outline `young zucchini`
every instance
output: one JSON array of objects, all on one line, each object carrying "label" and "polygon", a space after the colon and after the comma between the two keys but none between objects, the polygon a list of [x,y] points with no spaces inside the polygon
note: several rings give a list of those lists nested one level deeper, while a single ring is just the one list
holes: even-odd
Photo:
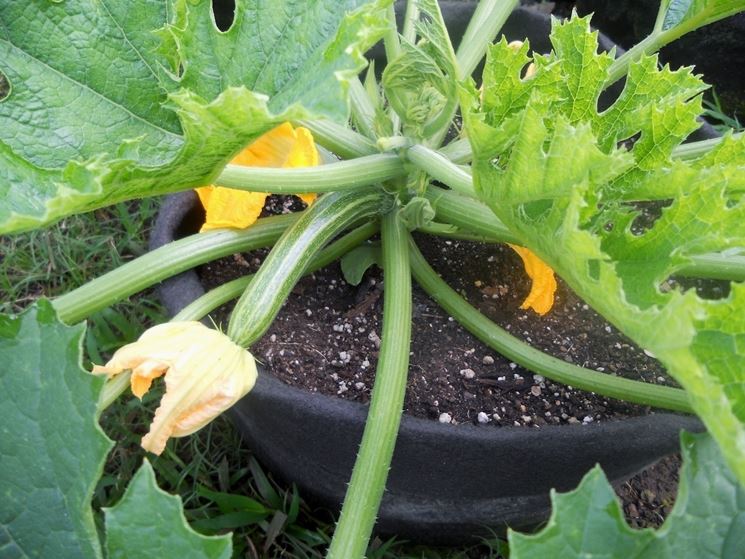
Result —
[{"label": "young zucchini", "polygon": [[379,188],[329,193],[319,198],[279,239],[234,308],[229,324],[227,334],[238,344],[247,347],[257,341],[267,330],[293,288],[316,253],[335,236],[351,225],[365,218],[382,213],[391,207],[391,197]]}]

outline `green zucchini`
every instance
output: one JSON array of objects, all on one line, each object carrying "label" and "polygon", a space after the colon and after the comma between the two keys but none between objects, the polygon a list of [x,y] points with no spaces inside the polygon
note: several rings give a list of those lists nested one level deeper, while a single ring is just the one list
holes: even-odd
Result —
[{"label": "green zucchini", "polygon": [[229,337],[242,346],[247,347],[254,343],[266,332],[293,288],[317,252],[335,236],[353,224],[365,218],[385,212],[392,207],[392,198],[379,188],[334,192],[321,197],[281,236],[240,298],[231,316],[227,333]]}]

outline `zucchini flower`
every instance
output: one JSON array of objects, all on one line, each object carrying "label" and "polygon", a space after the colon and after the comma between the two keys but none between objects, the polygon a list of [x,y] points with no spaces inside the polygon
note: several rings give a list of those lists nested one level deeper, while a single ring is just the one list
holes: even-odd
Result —
[{"label": "zucchini flower", "polygon": [[554,301],[554,297],[557,286],[554,271],[529,249],[515,245],[508,245],[519,255],[523,263],[524,268],[531,281],[531,288],[528,295],[521,305],[522,309],[531,308],[540,315],[545,315],[552,308]]},{"label": "zucchini flower", "polygon": [[[508,244],[520,257],[525,270],[531,281],[531,290],[519,308],[526,309],[530,308],[540,315],[545,315],[553,307],[555,293],[557,286],[554,271],[529,249],[515,245]],[[525,71],[524,80],[535,75],[536,68],[534,63],[530,63]],[[508,44],[509,49],[517,51],[523,46],[523,41],[513,41]],[[483,102],[483,86],[482,84],[481,95]]]},{"label": "zucchini flower", "polygon": [[[231,161],[232,164],[259,167],[292,168],[315,166],[319,164],[319,155],[310,131],[301,127],[295,128],[289,123],[284,123],[263,135],[247,147]],[[268,193],[251,192],[211,185],[195,189],[206,212],[206,219],[201,231],[223,228],[234,228],[243,229],[253,224],[260,215]],[[316,194],[303,194],[298,196],[308,205],[316,199]]]},{"label": "zucchini flower", "polygon": [[149,451],[159,455],[164,449],[168,438],[185,436],[194,433],[234,404],[254,386],[257,376],[256,366],[253,356],[221,332],[209,328],[198,322],[170,322],[150,328],[135,342],[120,348],[105,366],[94,366],[93,374],[106,374],[109,378],[131,369],[131,390],[140,400],[155,379],[165,374],[166,391],[155,414],[148,433],[142,438],[141,446]]}]

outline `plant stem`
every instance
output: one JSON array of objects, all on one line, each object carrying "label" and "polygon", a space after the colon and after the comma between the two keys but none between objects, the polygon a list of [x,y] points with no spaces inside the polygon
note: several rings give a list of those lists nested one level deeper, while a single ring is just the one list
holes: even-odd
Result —
[{"label": "plant stem", "polygon": [[483,57],[488,47],[493,41],[509,16],[518,4],[520,0],[482,0],[478,5],[460,42],[457,52],[457,59],[461,74],[458,79],[463,79],[471,75]]},{"label": "plant stem", "polygon": [[375,139],[375,135],[373,127],[373,123],[375,116],[375,108],[372,103],[366,90],[358,78],[349,81],[349,95],[353,119],[357,128],[368,138]]},{"label": "plant stem", "polygon": [[[430,202],[438,220],[453,225],[465,233],[469,231],[491,242],[502,242],[525,246],[525,242],[506,227],[487,206],[475,199],[463,196],[453,191],[446,190],[430,185],[425,195]],[[690,256],[691,262],[678,269],[673,275],[698,278],[706,278],[739,281],[745,280],[745,255],[710,253]],[[450,235],[444,230],[434,234],[464,238],[456,234]]]},{"label": "plant stem", "polygon": [[454,192],[430,185],[425,195],[431,204],[439,221],[451,224],[461,229],[492,239],[510,243],[522,245],[523,241],[506,227],[486,205],[475,199],[458,194]]},{"label": "plant stem", "polygon": [[53,304],[61,321],[69,324],[74,324],[96,312],[130,296],[167,278],[198,265],[227,255],[269,246],[277,240],[286,229],[298,219],[301,214],[287,214],[289,215],[262,218],[248,230],[240,231],[227,229],[196,234],[170,243],[121,266],[54,300]]},{"label": "plant stem", "polygon": [[403,407],[409,359],[411,328],[411,281],[407,243],[408,234],[398,219],[397,212],[393,211],[383,217],[382,238],[385,285],[383,320],[380,352],[369,411],[360,447],[337,526],[327,554],[327,559],[356,559],[364,557],[383,494],[392,457]]},{"label": "plant stem", "polygon": [[[465,33],[462,38],[456,53],[456,62],[457,80],[463,80],[471,75],[483,57],[487,48],[492,42],[508,17],[517,5],[520,0],[481,0],[473,14]],[[457,102],[447,118],[447,124],[441,128],[429,139],[428,144],[435,148],[440,146],[449,128],[450,123],[455,115],[458,106]]]},{"label": "plant stem", "polygon": [[419,285],[449,314],[481,341],[514,362],[555,381],[585,390],[639,404],[692,413],[686,393],[680,389],[645,383],[601,373],[573,365],[544,353],[521,341],[488,319],[445,283],[428,264],[414,242],[410,240],[410,254],[412,274]]},{"label": "plant stem", "polygon": [[453,141],[440,149],[439,153],[445,156],[452,162],[458,164],[465,164],[470,162],[472,158],[472,152],[470,142],[466,137]]},{"label": "plant stem", "polygon": [[292,227],[288,228],[276,243],[233,310],[226,333],[234,341],[244,347],[249,347],[259,339],[269,327],[292,289],[303,274],[313,258],[331,239],[355,223],[366,221],[372,216],[384,213],[390,209],[391,199],[381,188],[370,188],[363,191],[342,191],[324,195],[302,214]]},{"label": "plant stem", "polygon": [[[419,20],[420,14],[416,0],[407,0],[406,10],[405,12],[402,29],[402,35],[407,42],[414,44],[416,39],[416,30],[415,23]],[[390,63],[391,59],[388,60]]]},{"label": "plant stem", "polygon": [[648,54],[657,51],[663,45],[659,43],[662,33],[653,32],[619,57],[611,64],[607,78],[604,87],[607,88],[627,74],[629,65],[638,59],[644,54]]},{"label": "plant stem", "polygon": [[[240,296],[253,278],[253,274],[248,275],[228,282],[206,293],[188,305],[173,317],[169,322],[200,320],[216,308]],[[319,253],[318,257],[314,259],[304,274],[308,275],[330,264],[373,235],[379,230],[378,222],[370,222],[355,229],[331,244]],[[130,383],[131,372],[127,372],[117,375],[105,383],[99,397],[97,406],[99,414],[107,408],[126,390]]]},{"label": "plant stem", "polygon": [[[200,320],[219,306],[239,297],[247,288],[254,275],[254,273],[246,276],[227,282],[203,295],[188,305],[172,318],[172,321]],[[378,222],[370,222],[355,229],[332,243],[321,251],[311,262],[304,275],[309,275],[333,262],[373,235],[379,230]]]},{"label": "plant stem", "polygon": [[[395,6],[392,2],[388,8],[387,17],[389,24],[388,30],[384,36],[384,45],[387,64],[389,64],[401,55],[401,48],[395,11]],[[390,107],[388,114],[392,127],[393,135],[398,134],[401,126],[401,120],[398,114]],[[414,2],[410,0],[407,6],[407,14],[408,16],[409,6]]]},{"label": "plant stem", "polygon": [[249,167],[237,165],[228,165],[214,183],[221,186],[250,191],[267,192],[278,194],[294,194],[330,192],[360,188],[405,175],[404,164],[396,154],[376,154],[314,167],[286,169],[280,168]]},{"label": "plant stem", "polygon": [[[695,159],[707,153],[719,145],[723,141],[725,137],[718,138],[714,138],[693,142],[685,143],[678,146],[672,151],[672,157],[685,160],[688,159]],[[730,134],[733,140],[741,138],[743,136],[743,132]]]},{"label": "plant stem", "polygon": [[696,255],[691,257],[691,262],[674,274],[677,275],[695,278],[722,279],[736,281],[745,281],[745,255],[728,255],[717,253],[708,253],[710,254]]},{"label": "plant stem", "polygon": [[423,145],[417,144],[407,149],[406,154],[407,160],[412,163],[420,169],[426,172],[433,178],[449,186],[454,190],[471,197],[476,197],[471,174],[463,169],[454,164],[445,156]]},{"label": "plant stem", "polygon": [[378,153],[378,149],[371,140],[345,126],[340,125],[330,120],[302,120],[295,123],[306,128],[311,131],[315,141],[320,145],[344,159],[352,159]]}]

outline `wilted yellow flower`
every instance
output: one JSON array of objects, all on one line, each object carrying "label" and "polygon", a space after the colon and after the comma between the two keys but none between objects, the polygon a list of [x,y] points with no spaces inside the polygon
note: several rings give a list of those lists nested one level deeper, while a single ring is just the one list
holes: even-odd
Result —
[{"label": "wilted yellow flower", "polygon": [[510,244],[509,246],[519,255],[522,260],[526,272],[531,280],[531,289],[528,295],[521,305],[522,309],[531,308],[540,315],[544,315],[552,308],[554,301],[554,297],[557,286],[554,271],[532,252],[526,248]]},{"label": "wilted yellow flower", "polygon": [[[319,155],[310,131],[301,127],[295,128],[289,123],[284,123],[263,135],[247,147],[231,161],[232,164],[257,167],[296,168],[319,165]],[[205,231],[220,228],[245,228],[253,224],[258,218],[264,205],[268,193],[250,192],[211,185],[195,189],[206,211],[206,219],[201,231]],[[316,194],[303,194],[299,196],[308,205],[316,199]]]},{"label": "wilted yellow flower", "polygon": [[131,369],[131,390],[139,399],[148,391],[153,380],[165,374],[166,389],[147,434],[141,441],[142,447],[158,455],[162,452],[169,437],[182,437],[197,431],[244,396],[255,384],[257,372],[253,356],[221,332],[209,328],[198,322],[170,322],[150,328],[135,342],[120,348],[105,366],[94,366],[93,373],[113,376]]}]

